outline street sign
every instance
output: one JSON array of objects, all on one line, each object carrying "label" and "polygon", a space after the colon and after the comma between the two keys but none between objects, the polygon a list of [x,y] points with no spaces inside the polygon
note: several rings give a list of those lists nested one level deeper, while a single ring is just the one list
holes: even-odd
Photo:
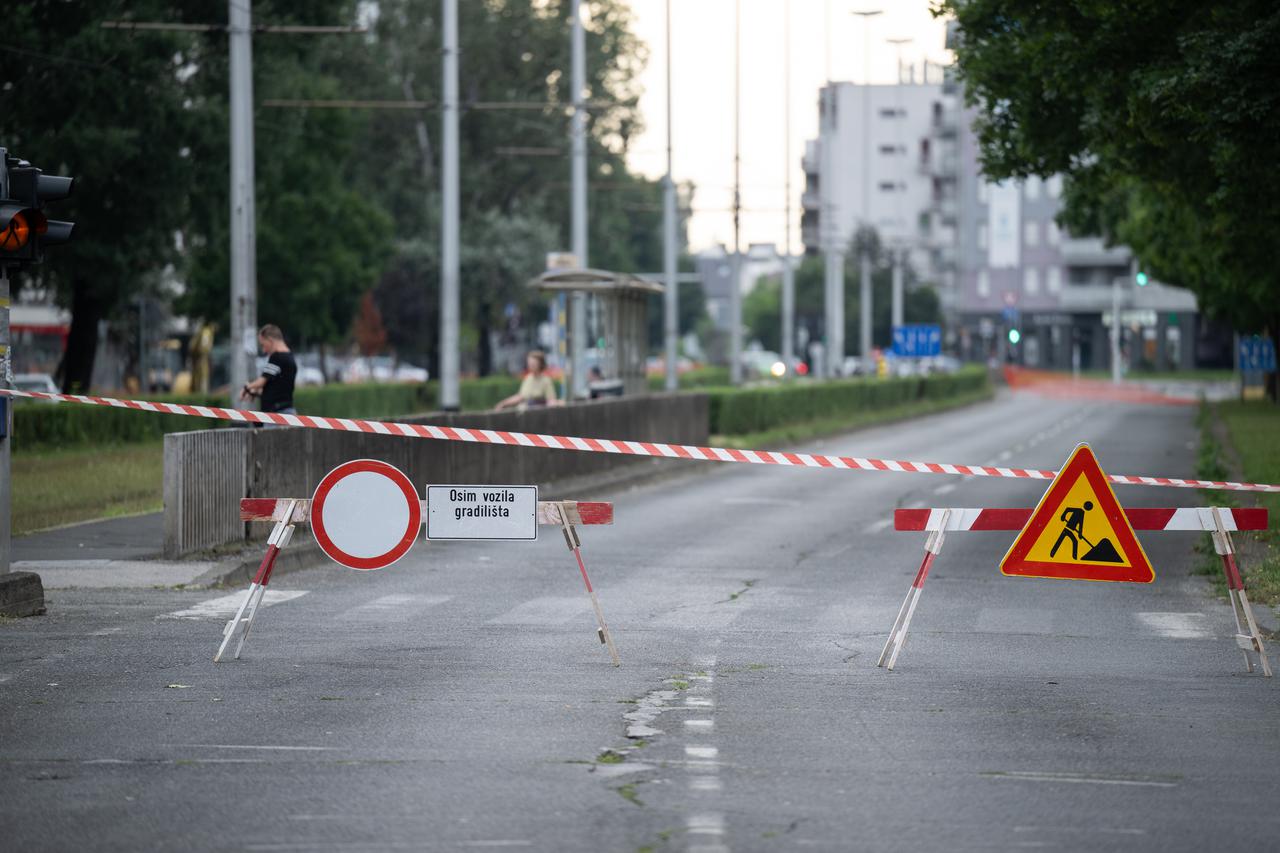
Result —
[{"label": "street sign", "polygon": [[936,356],[941,354],[941,328],[935,324],[912,324],[895,326],[892,330],[893,343],[892,352],[897,356],[918,357]]},{"label": "street sign", "polygon": [[536,540],[538,532],[538,486],[438,485],[427,487],[427,539],[432,540]]},{"label": "street sign", "polygon": [[407,476],[395,467],[377,460],[359,459],[339,465],[325,476],[315,490],[310,507],[310,521],[315,539],[323,552],[336,562],[349,568],[363,570],[381,569],[393,564],[409,551],[417,537],[421,524],[421,504],[417,491]]},{"label": "street sign", "polygon": [[1154,581],[1154,572],[1124,511],[1121,507],[1089,446],[1081,443],[1074,451],[1048,488],[1001,563],[1001,570],[1004,575],[1121,582],[1148,583]]},{"label": "street sign", "polygon": [[1276,372],[1277,368],[1276,353],[1274,343],[1271,339],[1257,336],[1239,338],[1239,351],[1240,371],[1245,372]]}]

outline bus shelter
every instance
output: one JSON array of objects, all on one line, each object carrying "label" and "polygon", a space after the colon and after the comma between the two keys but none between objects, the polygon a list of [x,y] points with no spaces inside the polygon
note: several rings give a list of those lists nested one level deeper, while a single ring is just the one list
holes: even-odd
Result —
[{"label": "bus shelter", "polygon": [[[606,393],[639,394],[647,392],[646,359],[648,348],[648,300],[650,295],[664,293],[663,285],[629,274],[593,269],[559,269],[548,271],[529,282],[530,287],[554,296],[585,294],[584,337],[582,344],[582,365],[567,361],[566,381],[569,387],[595,388]],[[569,298],[565,318],[566,353],[574,353],[575,300]],[[582,370],[587,375],[580,385],[573,381],[572,370]],[[590,373],[593,367],[599,367],[600,378],[592,382]]]}]

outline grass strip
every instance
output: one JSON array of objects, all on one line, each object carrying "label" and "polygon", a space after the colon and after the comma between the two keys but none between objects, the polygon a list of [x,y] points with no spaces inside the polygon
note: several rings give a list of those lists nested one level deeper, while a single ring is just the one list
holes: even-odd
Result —
[{"label": "grass strip", "polygon": [[15,535],[72,523],[144,512],[158,511],[162,508],[163,446],[159,441],[92,448],[18,451],[12,456],[12,527]]},{"label": "grass strip", "polygon": [[[1266,401],[1202,403],[1200,414],[1201,441],[1198,462],[1198,475],[1207,479],[1238,479],[1250,482],[1280,482],[1280,407]],[[1259,505],[1269,509],[1269,528],[1264,531],[1233,534],[1238,546],[1248,543],[1249,557],[1240,561],[1241,574],[1250,599],[1258,604],[1280,605],[1280,538],[1277,534],[1277,514],[1280,510],[1280,495],[1268,493],[1243,493],[1206,491],[1206,498],[1217,506]],[[1206,535],[1196,548],[1202,555],[1199,572],[1213,577],[1218,593],[1225,596],[1225,584],[1221,578],[1220,561],[1214,551],[1210,538]],[[1230,446],[1224,446],[1219,433],[1223,433]]]}]

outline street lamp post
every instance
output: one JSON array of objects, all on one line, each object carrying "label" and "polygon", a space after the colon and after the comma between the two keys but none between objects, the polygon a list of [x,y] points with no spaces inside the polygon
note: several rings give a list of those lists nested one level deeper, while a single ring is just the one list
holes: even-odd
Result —
[{"label": "street lamp post", "polygon": [[666,48],[666,172],[663,183],[664,197],[664,275],[665,279],[664,310],[665,390],[676,391],[678,387],[677,360],[678,346],[678,293],[676,233],[676,194],[673,176],[672,139],[671,0],[666,1]]},{"label": "street lamp post", "polygon": [[[863,226],[871,224],[870,209],[870,115],[871,88],[870,79],[870,19],[881,14],[883,10],[862,10],[851,13],[863,19],[864,39],[863,112],[863,144],[862,205],[861,218]],[[867,248],[864,244],[860,249],[860,353],[864,368],[869,364],[871,352],[872,311],[871,263]]]},{"label": "street lamp post", "polygon": [[901,167],[899,170],[900,186],[895,189],[895,226],[902,228],[904,245],[893,247],[893,264],[891,314],[891,327],[901,326],[904,322],[904,254],[907,250],[907,229],[902,221],[902,191],[905,187],[908,159],[903,141],[902,100],[902,47],[911,42],[911,37],[886,39],[887,43],[894,45],[896,49],[897,78],[896,85],[897,132],[895,137],[898,149],[896,153]]},{"label": "street lamp post", "polygon": [[781,333],[782,357],[787,376],[793,375],[795,364],[794,325],[794,278],[791,260],[791,133],[791,23],[790,0],[784,0],[784,49],[783,53],[784,75],[784,158],[785,162],[784,177],[784,250],[782,280]]}]

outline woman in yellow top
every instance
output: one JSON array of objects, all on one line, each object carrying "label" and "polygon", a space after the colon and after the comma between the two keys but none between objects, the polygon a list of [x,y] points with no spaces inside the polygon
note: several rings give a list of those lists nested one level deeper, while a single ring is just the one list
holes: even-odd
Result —
[{"label": "woman in yellow top", "polygon": [[534,350],[528,354],[526,360],[527,372],[523,379],[517,393],[500,401],[495,408],[499,410],[512,407],[518,407],[522,410],[531,406],[554,406],[563,404],[557,395],[554,381],[545,373],[546,365],[546,356],[542,351]]}]

